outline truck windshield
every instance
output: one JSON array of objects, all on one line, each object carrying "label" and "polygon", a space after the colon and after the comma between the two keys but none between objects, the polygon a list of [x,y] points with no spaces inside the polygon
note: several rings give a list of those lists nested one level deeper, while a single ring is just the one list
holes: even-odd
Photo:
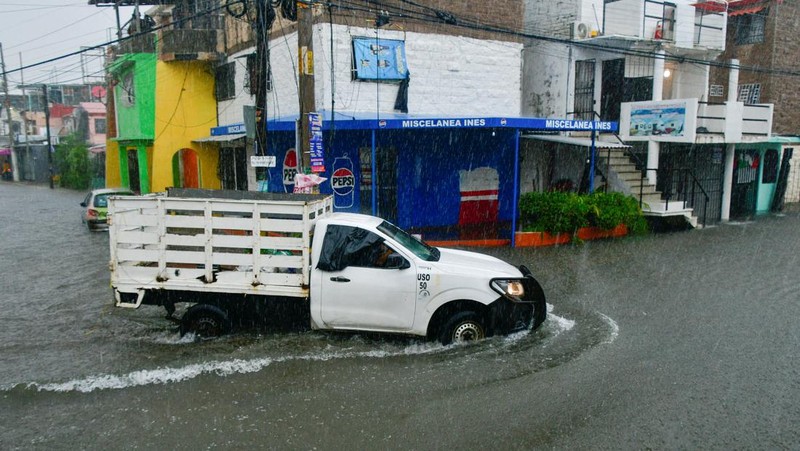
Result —
[{"label": "truck windshield", "polygon": [[380,231],[393,239],[420,258],[426,261],[438,261],[440,256],[439,250],[434,247],[430,246],[387,221],[384,221],[376,228]]}]

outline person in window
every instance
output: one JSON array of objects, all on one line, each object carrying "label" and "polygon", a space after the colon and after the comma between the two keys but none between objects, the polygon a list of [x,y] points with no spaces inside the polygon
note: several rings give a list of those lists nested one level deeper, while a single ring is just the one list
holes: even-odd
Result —
[{"label": "person in window", "polygon": [[381,243],[376,243],[376,250],[372,266],[381,268],[385,268],[387,265],[389,256],[393,253],[393,250],[384,243],[380,242]]},{"label": "person in window", "polygon": [[386,266],[389,256],[394,251],[382,241],[378,241],[352,254],[350,266],[354,266],[365,267],[382,268]]}]

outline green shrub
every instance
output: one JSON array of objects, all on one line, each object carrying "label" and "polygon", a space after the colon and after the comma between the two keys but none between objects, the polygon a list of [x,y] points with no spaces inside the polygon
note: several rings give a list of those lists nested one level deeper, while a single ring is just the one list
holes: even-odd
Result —
[{"label": "green shrub", "polygon": [[73,189],[83,190],[90,188],[92,176],[88,148],[84,141],[80,139],[77,135],[73,134],[62,138],[61,144],[57,145],[54,154],[54,165],[57,173],[60,186]]},{"label": "green shrub", "polygon": [[614,192],[610,193],[598,192],[586,195],[560,192],[531,192],[521,196],[519,206],[521,223],[524,231],[543,231],[553,233],[569,233],[574,235],[579,228],[592,225],[607,230],[612,229],[621,224],[625,224],[633,235],[647,232],[647,223],[639,206],[639,202],[633,197]]}]

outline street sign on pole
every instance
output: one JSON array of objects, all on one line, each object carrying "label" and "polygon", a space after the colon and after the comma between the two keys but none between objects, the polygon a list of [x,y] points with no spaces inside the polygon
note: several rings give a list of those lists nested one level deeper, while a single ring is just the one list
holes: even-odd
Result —
[{"label": "street sign on pole", "polygon": [[251,167],[276,167],[276,161],[277,161],[275,156],[258,155],[254,155],[250,157]]}]

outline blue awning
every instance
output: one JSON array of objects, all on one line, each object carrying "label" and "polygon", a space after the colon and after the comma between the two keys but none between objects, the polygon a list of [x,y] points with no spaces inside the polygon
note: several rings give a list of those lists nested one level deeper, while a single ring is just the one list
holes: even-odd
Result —
[{"label": "blue awning", "polygon": [[[615,131],[617,127],[617,122],[591,121],[581,121],[562,119],[550,119],[526,117],[439,116],[414,115],[398,113],[382,113],[378,116],[374,113],[335,113],[335,120],[331,123],[331,114],[326,111],[321,111],[323,118],[323,130],[329,130],[332,126],[339,130],[373,130],[377,129],[400,130],[449,128],[502,128],[559,131]],[[269,121],[267,125],[268,130],[294,130],[294,126],[297,116]]]},{"label": "blue awning", "polygon": [[[612,132],[618,129],[618,122],[522,117],[440,116],[415,115],[399,113],[349,112],[336,112],[332,121],[330,111],[322,110],[318,112],[323,118],[323,130],[411,130],[448,128],[446,129],[501,128],[548,131],[587,131]],[[298,116],[294,115],[268,120],[266,127],[268,131],[294,131]],[[242,123],[212,128],[212,135],[224,135],[233,130],[239,132]]]}]

